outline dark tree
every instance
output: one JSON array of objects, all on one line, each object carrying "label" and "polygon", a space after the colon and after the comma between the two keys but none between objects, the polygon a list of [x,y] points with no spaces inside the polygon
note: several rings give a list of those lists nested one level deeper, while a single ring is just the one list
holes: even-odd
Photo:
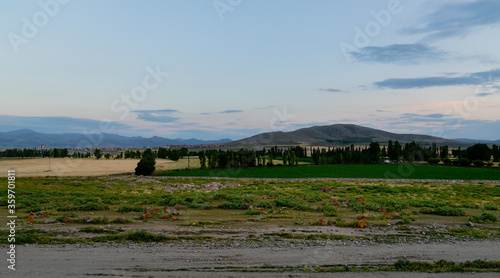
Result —
[{"label": "dark tree", "polygon": [[143,154],[141,159],[138,163],[136,168],[135,169],[135,174],[138,175],[151,175],[155,170],[155,163],[156,165],[155,157],[151,149],[147,149]]},{"label": "dark tree", "polygon": [[500,151],[498,146],[494,144],[492,147],[492,151],[493,159],[494,162],[499,162],[500,158]]},{"label": "dark tree", "polygon": [[102,151],[99,149],[95,149],[94,154],[96,158],[96,159],[100,159],[102,156]]},{"label": "dark tree", "polygon": [[467,148],[467,158],[472,161],[474,160],[478,160],[489,161],[491,156],[491,149],[485,144],[481,143],[477,143],[472,146]]}]

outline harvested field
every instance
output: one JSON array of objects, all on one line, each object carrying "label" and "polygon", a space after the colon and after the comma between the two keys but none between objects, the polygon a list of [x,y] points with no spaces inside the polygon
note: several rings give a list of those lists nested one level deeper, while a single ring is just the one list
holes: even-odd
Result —
[{"label": "harvested field", "polygon": [[[98,176],[125,173],[133,173],[139,159],[112,159],[108,160],[104,159],[97,160],[93,158],[84,159],[62,158],[37,158],[15,159],[5,159],[0,159],[0,177],[6,177],[8,170],[15,169],[18,177],[54,176]],[[187,159],[181,159],[176,162],[165,159],[156,159],[156,166],[158,170],[186,169],[188,165]],[[190,167],[199,167],[199,162],[197,158],[190,158]]]}]

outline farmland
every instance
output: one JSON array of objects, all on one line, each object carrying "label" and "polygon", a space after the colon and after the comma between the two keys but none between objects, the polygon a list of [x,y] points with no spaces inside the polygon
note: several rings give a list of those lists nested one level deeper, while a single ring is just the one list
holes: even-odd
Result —
[{"label": "farmland", "polygon": [[[19,176],[27,177],[50,176],[94,176],[115,174],[124,173],[133,173],[139,159],[113,159],[109,160],[103,159],[97,160],[94,158],[82,159],[66,158],[2,158],[0,161],[0,177],[5,177],[9,169],[17,169]],[[160,170],[185,169],[188,165],[187,159],[181,159],[175,162],[167,159],[156,159],[156,168]],[[197,158],[190,160],[190,167],[199,167],[199,162]]]},{"label": "farmland", "polygon": [[157,175],[174,176],[215,177],[263,178],[374,178],[381,179],[385,178],[404,179],[445,179],[468,180],[500,180],[500,168],[496,167],[492,168],[459,167],[439,165],[415,164],[354,164],[350,165],[308,165],[293,167],[260,167],[241,169],[196,169],[161,172]]},{"label": "farmland", "polygon": [[[268,246],[279,248],[298,246],[323,250],[329,241],[349,246],[360,244],[380,247],[403,243],[420,244],[432,244],[440,242],[463,242],[476,241],[497,243],[500,237],[499,215],[500,187],[493,183],[447,182],[356,181],[253,179],[216,180],[203,178],[143,177],[128,175],[90,177],[21,177],[16,180],[17,213],[19,224],[17,235],[18,244],[94,244],[143,244],[152,243],[173,246],[211,246],[237,246],[259,250]],[[406,265],[406,261],[388,260],[385,264],[357,266],[347,271],[401,271],[402,263],[411,270],[412,265]],[[268,270],[272,272],[303,272],[303,261],[286,269],[271,265]],[[325,266],[311,269],[312,272],[346,271],[344,266]],[[478,266],[466,268],[484,271],[499,270],[495,262],[487,261],[483,270]],[[2,195],[0,216],[6,217],[6,197]],[[7,230],[3,228],[0,239],[1,243],[7,243]],[[430,264],[423,268],[432,271],[443,268]],[[228,264],[226,271],[244,271]],[[492,255],[486,259],[498,261],[498,256]],[[319,258],[316,264],[328,265]],[[256,267],[253,271],[265,271]]]},{"label": "farmland", "polygon": [[[155,176],[132,176],[137,159],[96,160],[92,159],[50,158],[50,172],[47,159],[1,159],[0,164],[3,174],[15,164],[16,174],[16,245],[32,263],[27,268],[48,264],[60,258],[60,249],[71,255],[70,267],[51,272],[52,277],[74,275],[73,268],[89,276],[135,276],[145,274],[161,277],[166,272],[182,276],[186,274],[212,278],[214,273],[241,276],[256,272],[265,273],[270,277],[278,277],[280,273],[326,275],[330,272],[383,272],[387,276],[398,277],[398,272],[491,272],[500,270],[500,258],[494,248],[500,241],[500,184],[498,167],[486,168],[420,164],[309,165],[304,161],[295,166],[255,167],[243,169],[200,169],[199,159],[191,157],[189,161],[184,157],[176,161],[157,159]],[[0,218],[8,215],[6,194],[0,197]],[[9,230],[5,226],[0,231],[0,243],[8,244]],[[161,257],[166,254],[173,263],[162,266]],[[129,260],[136,260],[136,267],[128,267]],[[114,260],[101,254],[116,253]],[[83,264],[93,264],[91,269],[81,269]],[[137,252],[128,252],[130,248],[138,248]],[[103,256],[98,262],[87,254],[97,258]]]}]

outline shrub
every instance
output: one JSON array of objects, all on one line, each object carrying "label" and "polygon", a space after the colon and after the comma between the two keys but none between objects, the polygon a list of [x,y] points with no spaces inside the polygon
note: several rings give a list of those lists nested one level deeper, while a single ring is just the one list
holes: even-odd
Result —
[{"label": "shrub", "polygon": [[474,160],[473,162],[474,166],[479,167],[483,167],[485,164],[485,162],[481,160]]},{"label": "shrub", "polygon": [[311,206],[306,205],[302,199],[298,199],[291,197],[279,197],[274,200],[274,204],[275,206],[279,206],[293,208],[297,210],[311,210]]},{"label": "shrub", "polygon": [[496,210],[494,211],[498,210],[498,206],[494,204],[488,203],[487,203],[483,205],[484,209],[487,210]]},{"label": "shrub", "polygon": [[325,216],[337,216],[337,212],[334,206],[330,204],[328,204],[323,206],[322,210]]},{"label": "shrub", "polygon": [[82,207],[78,208],[83,211],[103,210],[109,210],[109,206],[108,206],[101,202],[96,203],[96,202],[85,203]]},{"label": "shrub", "polygon": [[483,212],[481,215],[477,216],[470,216],[469,219],[471,222],[482,223],[493,223],[497,221],[497,218],[494,214],[490,213]]},{"label": "shrub", "polygon": [[251,206],[242,200],[235,200],[230,202],[225,202],[219,205],[219,208],[226,209],[247,209]]},{"label": "shrub", "polygon": [[443,161],[443,163],[447,165],[451,165],[452,164],[452,160],[449,158],[445,158]]},{"label": "shrub", "polygon": [[75,213],[64,213],[63,215],[56,219],[61,222],[62,222],[64,218],[68,217],[69,218],[75,218],[79,216]]},{"label": "shrub", "polygon": [[466,158],[461,158],[459,161],[459,165],[462,166],[468,166],[470,165],[470,161]]},{"label": "shrub", "polygon": [[465,215],[465,211],[463,209],[459,208],[453,208],[449,206],[442,206],[438,207],[434,208],[436,209],[426,208],[421,208],[420,211],[423,214],[432,214],[448,216],[461,216]]},{"label": "shrub", "polygon": [[252,209],[248,209],[250,210],[246,210],[245,213],[248,215],[258,215],[262,214],[262,212],[258,210]]},{"label": "shrub", "polygon": [[92,219],[91,223],[96,224],[109,224],[110,222],[109,218],[105,216],[103,218],[99,217]]},{"label": "shrub", "polygon": [[130,211],[137,212],[143,212],[144,210],[145,209],[135,205],[121,205],[117,210],[117,212],[132,212]]},{"label": "shrub", "polygon": [[273,204],[273,202],[269,200],[263,200],[259,202],[257,206],[259,207],[266,208],[272,208]]},{"label": "shrub", "polygon": [[427,163],[435,165],[439,163],[440,161],[440,159],[438,158],[429,158],[427,162]]},{"label": "shrub", "polygon": [[133,221],[132,219],[126,218],[116,217],[118,218],[116,218],[111,221],[111,223],[116,224],[125,224],[132,223]]}]

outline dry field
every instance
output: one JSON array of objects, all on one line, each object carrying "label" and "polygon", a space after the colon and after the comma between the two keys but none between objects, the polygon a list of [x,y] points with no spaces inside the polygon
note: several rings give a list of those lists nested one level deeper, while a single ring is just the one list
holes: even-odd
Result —
[{"label": "dry field", "polygon": [[[84,159],[62,158],[33,158],[19,159],[0,159],[0,177],[6,177],[8,170],[15,169],[18,177],[54,176],[99,176],[123,173],[133,173],[139,159],[125,159],[111,160],[102,159],[98,160],[91,158]],[[177,169],[187,168],[188,164],[187,157],[176,162],[164,159],[157,159],[156,167],[158,170]],[[191,157],[189,163],[189,167],[199,167],[199,161],[197,157]]]}]

